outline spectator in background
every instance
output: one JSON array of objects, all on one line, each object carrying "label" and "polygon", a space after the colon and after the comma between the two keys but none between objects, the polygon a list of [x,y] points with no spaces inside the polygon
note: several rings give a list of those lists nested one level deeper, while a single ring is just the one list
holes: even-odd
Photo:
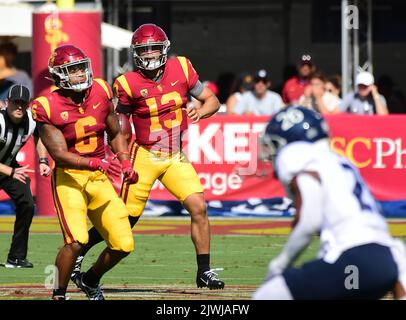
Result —
[{"label": "spectator in background", "polygon": [[374,84],[374,78],[372,74],[364,71],[357,74],[355,84],[357,87],[357,91],[349,93],[344,97],[340,105],[340,111],[345,112],[359,114],[369,114],[386,115],[388,114],[388,110],[385,98],[379,94],[377,88]]},{"label": "spectator in background", "polygon": [[24,86],[28,88],[31,95],[33,94],[32,87],[32,82],[30,77],[25,71],[17,69],[14,64],[18,53],[17,47],[14,43],[10,42],[5,42],[0,44],[0,81],[9,85],[5,91],[5,95],[8,91],[8,88],[15,84],[19,84]]},{"label": "spectator in background", "polygon": [[241,98],[243,93],[247,91],[252,90],[253,86],[253,77],[251,74],[247,73],[241,73],[234,82],[232,86],[230,95],[226,101],[226,107],[227,113],[231,114],[233,111],[234,107]]},{"label": "spectator in background", "polygon": [[333,94],[339,98],[341,98],[341,86],[342,84],[340,75],[336,74],[329,77],[327,79],[325,86],[326,91],[327,91]]},{"label": "spectator in background", "polygon": [[299,105],[301,105],[314,110],[322,114],[334,114],[339,112],[339,104],[342,100],[332,93],[327,91],[325,86],[326,82],[326,78],[320,73],[314,73],[311,77],[309,86],[306,87],[304,93],[299,100]]},{"label": "spectator in background", "polygon": [[382,75],[377,81],[377,85],[379,90],[385,98],[388,106],[388,110],[390,114],[401,114],[406,113],[406,100],[404,96],[400,91],[396,89],[396,87],[393,81],[390,77],[386,75]]},{"label": "spectator in background", "polygon": [[277,93],[269,90],[271,83],[270,79],[266,70],[262,69],[255,74],[254,79],[254,89],[243,93],[241,98],[235,106],[232,111],[233,114],[237,114],[241,115],[245,114],[262,115],[271,115],[277,112],[282,109],[283,103],[280,95]]},{"label": "spectator in background", "polygon": [[314,66],[310,55],[303,54],[301,58],[298,65],[297,69],[298,71],[298,75],[291,78],[284,84],[282,91],[282,97],[285,104],[296,104],[304,93],[305,87],[309,84],[309,80],[311,76],[315,70],[315,66]]}]

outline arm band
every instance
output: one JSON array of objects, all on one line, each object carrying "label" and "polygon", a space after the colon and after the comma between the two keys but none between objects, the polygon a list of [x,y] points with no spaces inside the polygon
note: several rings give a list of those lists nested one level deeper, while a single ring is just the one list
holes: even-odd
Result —
[{"label": "arm band", "polygon": [[49,165],[49,162],[47,157],[42,157],[40,158],[39,159],[39,164],[44,164]]},{"label": "arm band", "polygon": [[123,105],[119,103],[118,104],[115,111],[118,113],[129,114],[133,113],[132,112],[132,107],[128,105]]}]

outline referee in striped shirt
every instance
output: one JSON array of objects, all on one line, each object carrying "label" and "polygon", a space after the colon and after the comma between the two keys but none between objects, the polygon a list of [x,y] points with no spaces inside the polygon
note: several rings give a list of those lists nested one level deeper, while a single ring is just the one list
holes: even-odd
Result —
[{"label": "referee in striped shirt", "polygon": [[14,228],[14,232],[10,249],[7,260],[4,266],[8,268],[32,268],[33,266],[27,259],[29,229],[31,224],[34,213],[34,203],[32,194],[30,188],[30,181],[29,174],[35,171],[28,168],[28,165],[24,166],[20,166],[16,160],[17,153],[25,144],[33,134],[40,161],[40,174],[44,176],[49,176],[51,170],[48,164],[48,160],[45,147],[42,143],[36,130],[36,123],[32,117],[31,111],[27,110],[30,100],[30,94],[28,89],[24,86],[15,84],[11,87],[8,92],[5,109],[0,110],[0,189],[4,190],[14,202],[16,207],[15,212],[16,218]]}]

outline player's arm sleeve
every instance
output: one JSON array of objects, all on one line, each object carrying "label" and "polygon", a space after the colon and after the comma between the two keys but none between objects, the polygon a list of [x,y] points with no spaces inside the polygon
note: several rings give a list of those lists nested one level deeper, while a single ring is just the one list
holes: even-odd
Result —
[{"label": "player's arm sleeve", "polygon": [[320,230],[322,222],[322,187],[320,181],[310,174],[304,173],[296,176],[296,190],[292,190],[295,196],[296,214],[298,218],[295,222],[296,223],[283,250],[272,262],[281,270],[283,270],[293,263],[295,260],[311,242],[313,234]]},{"label": "player's arm sleeve", "polygon": [[30,103],[30,106],[33,118],[37,123],[37,127],[44,123],[50,124],[51,110],[48,101],[45,97],[41,97],[34,100]]},{"label": "player's arm sleeve", "polygon": [[95,78],[94,81],[96,83],[99,85],[103,93],[103,95],[107,100],[112,101],[113,97],[113,93],[111,88],[109,84],[103,79],[99,78]]},{"label": "player's arm sleeve", "polygon": [[132,110],[131,104],[132,106],[133,93],[125,76],[126,75],[120,75],[115,81],[113,85],[113,88],[114,94],[117,98],[118,101],[116,109],[116,112],[120,113],[129,114],[133,111]]},{"label": "player's arm sleeve", "polygon": [[194,87],[199,79],[199,76],[189,59],[185,57],[181,56],[177,57],[177,58],[179,62],[186,80],[187,86],[189,91]]},{"label": "player's arm sleeve", "polygon": [[204,86],[202,82],[199,80],[198,80],[195,85],[189,92],[193,97],[197,99],[203,91],[204,90]]}]

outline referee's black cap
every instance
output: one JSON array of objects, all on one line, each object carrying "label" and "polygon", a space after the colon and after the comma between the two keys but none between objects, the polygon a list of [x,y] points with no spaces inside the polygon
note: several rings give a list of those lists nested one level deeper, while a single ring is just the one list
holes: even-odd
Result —
[{"label": "referee's black cap", "polygon": [[30,93],[28,88],[22,85],[16,84],[9,89],[9,91],[7,97],[9,101],[20,101],[27,102],[27,104],[30,100]]}]

